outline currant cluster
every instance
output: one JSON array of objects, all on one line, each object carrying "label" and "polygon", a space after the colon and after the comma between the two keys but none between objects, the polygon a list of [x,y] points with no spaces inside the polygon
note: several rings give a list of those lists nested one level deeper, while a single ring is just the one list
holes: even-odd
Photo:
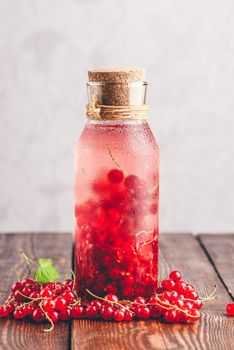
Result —
[{"label": "currant cluster", "polygon": [[202,302],[199,298],[195,289],[192,285],[181,281],[181,274],[177,271],[173,271],[170,275],[170,279],[162,281],[162,286],[159,291],[147,299],[141,296],[135,297],[133,301],[127,300],[119,300],[117,296],[113,294],[109,294],[102,298],[97,296],[90,292],[89,292],[95,299],[91,303],[89,307],[91,314],[91,318],[99,317],[105,320],[113,320],[118,322],[123,321],[130,321],[135,318],[136,319],[145,320],[149,318],[163,318],[168,322],[175,322],[192,323],[198,321],[200,317],[199,309],[202,307]]},{"label": "currant cluster", "polygon": [[0,308],[0,317],[6,317],[11,315],[16,319],[22,319],[29,316],[33,321],[38,322],[49,321],[52,326],[60,320],[68,320],[72,317],[74,317],[73,313],[76,313],[76,305],[81,303],[74,289],[74,281],[71,279],[66,279],[64,283],[58,282],[49,282],[41,285],[31,278],[26,278],[21,282],[17,282],[12,285],[11,292],[5,302]]},{"label": "currant cluster", "polygon": [[80,288],[84,293],[87,288],[102,296],[108,293],[117,294],[123,298],[132,298],[139,295],[146,297],[151,296],[157,287],[158,259],[158,229],[157,225],[158,205],[158,179],[152,177],[147,184],[136,175],[132,174],[127,176],[120,169],[112,169],[93,181],[90,191],[92,194],[89,200],[76,206],[75,210],[76,218],[76,272]]},{"label": "currant cluster", "polygon": [[[201,308],[203,299],[199,297],[194,287],[190,284],[186,283],[181,280],[181,275],[178,271],[174,271],[169,274],[169,279],[164,279],[159,288],[160,289],[147,299],[142,296],[135,297],[133,300],[120,300],[117,295],[110,293],[103,297],[95,295],[92,291],[86,290],[86,298],[82,302],[75,290],[75,281],[68,279],[63,283],[59,282],[48,282],[42,285],[30,278],[26,278],[21,282],[17,282],[12,285],[12,291],[5,302],[0,308],[0,317],[6,317],[11,315],[16,319],[30,318],[34,321],[40,323],[46,321],[50,322],[51,327],[45,331],[53,330],[54,324],[60,320],[65,321],[71,319],[79,319],[83,318],[92,319],[100,318],[107,321],[130,321],[134,319],[163,318],[168,322],[182,322],[189,323],[197,321],[200,316],[199,308]],[[93,299],[88,301],[88,296]]]}]

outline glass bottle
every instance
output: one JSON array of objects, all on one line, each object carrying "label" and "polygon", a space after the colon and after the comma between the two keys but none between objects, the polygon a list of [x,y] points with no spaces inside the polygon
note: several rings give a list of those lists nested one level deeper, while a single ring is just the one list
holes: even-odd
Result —
[{"label": "glass bottle", "polygon": [[[159,149],[145,116],[133,116],[125,110],[122,117],[105,114],[105,118],[89,118],[77,143],[76,154],[75,197],[75,271],[80,295],[84,294],[87,289],[97,295],[102,296],[108,293],[113,293],[122,298],[129,299],[139,295],[147,297],[157,288],[158,270],[158,206],[159,184]],[[88,92],[89,102],[98,101],[101,106],[109,105],[114,106],[122,105],[138,107],[145,106],[145,101],[147,84],[143,81],[131,81],[132,77],[128,70],[123,77],[122,70],[110,71],[116,74],[104,76],[108,70],[99,70],[99,75],[91,74],[94,78],[88,84]],[[126,100],[121,99],[121,94],[125,96]]]}]

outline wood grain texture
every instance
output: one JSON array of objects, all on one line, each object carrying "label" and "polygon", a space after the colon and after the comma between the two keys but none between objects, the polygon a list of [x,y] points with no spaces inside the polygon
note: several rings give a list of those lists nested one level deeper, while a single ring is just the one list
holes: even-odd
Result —
[{"label": "wood grain texture", "polygon": [[[19,256],[19,250],[23,249],[27,255],[34,259],[41,257],[49,257],[53,259],[63,278],[67,272],[71,269],[72,255],[72,238],[71,234],[64,234],[40,233],[38,234],[5,234],[0,235],[0,275],[1,281],[0,302],[2,302],[7,295],[12,284],[16,279],[13,267],[16,266],[21,276],[24,276],[25,272],[24,265]],[[69,348],[70,338],[70,324],[62,322],[55,325],[54,331],[50,333],[46,333],[41,330],[49,326],[45,324],[39,325],[28,321],[20,320],[0,319],[0,349],[3,350],[38,350],[65,350]]]},{"label": "wood grain texture", "polygon": [[188,234],[168,235],[161,235],[160,242],[160,270],[162,275],[165,276],[173,269],[177,269],[181,271],[186,281],[193,283],[197,286],[200,295],[204,296],[211,292],[214,285],[217,285],[219,298],[214,301],[210,301],[205,305],[200,322],[194,325],[172,324],[168,324],[154,320],[138,321],[127,323],[119,323],[82,320],[72,322],[72,350],[86,350],[90,349],[115,350],[123,349],[132,350],[162,350],[201,349],[212,350],[233,349],[234,339],[234,333],[233,320],[224,315],[225,304],[231,300],[224,287],[196,238]]},{"label": "wood grain texture", "polygon": [[233,299],[234,299],[234,234],[224,234],[214,235],[204,234],[199,236],[199,240],[209,256],[213,265]]},{"label": "wood grain texture", "polygon": [[[233,318],[227,318],[224,311],[226,303],[231,299],[212,265],[209,260],[211,258],[216,268],[225,281],[230,279],[227,274],[228,262],[232,261],[233,244],[228,241],[232,238],[221,235],[222,241],[215,236],[200,239],[206,250],[210,254],[209,259],[206,254],[196,238],[188,234],[179,234],[177,235],[161,235],[160,244],[160,271],[164,277],[173,269],[177,269],[182,272],[185,280],[195,284],[199,292],[203,296],[210,292],[215,283],[218,287],[218,299],[207,303],[203,309],[201,321],[194,325],[168,324],[154,320],[138,321],[127,323],[120,323],[84,320],[72,322],[72,333],[70,334],[69,324],[61,322],[55,326],[55,330],[48,334],[42,332],[44,325],[37,325],[29,322],[4,319],[0,320],[0,350],[28,349],[56,349],[91,350],[123,350],[144,350],[185,349],[228,350],[233,348],[234,340]],[[52,257],[63,276],[71,267],[72,247],[72,240],[71,235],[57,234],[9,234],[0,236],[0,277],[1,281],[0,302],[4,299],[12,283],[15,279],[15,272],[9,268],[15,265],[23,275],[23,262],[19,263],[18,251],[22,248],[30,256],[35,259],[39,257]],[[213,238],[217,243],[212,243]]]}]

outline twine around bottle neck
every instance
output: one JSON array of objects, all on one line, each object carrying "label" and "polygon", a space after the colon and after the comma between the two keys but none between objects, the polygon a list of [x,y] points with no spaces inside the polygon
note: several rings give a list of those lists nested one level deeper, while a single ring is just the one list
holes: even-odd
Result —
[{"label": "twine around bottle neck", "polygon": [[147,119],[148,106],[146,104],[140,105],[118,106],[102,105],[98,104],[97,100],[98,99],[94,98],[90,100],[90,101],[86,106],[86,115],[88,119],[95,120],[119,120],[123,119],[138,120],[142,120]]}]

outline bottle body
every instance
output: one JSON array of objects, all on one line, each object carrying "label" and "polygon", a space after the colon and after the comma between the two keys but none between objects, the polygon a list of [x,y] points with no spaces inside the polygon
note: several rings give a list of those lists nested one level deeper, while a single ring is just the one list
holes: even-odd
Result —
[{"label": "bottle body", "polygon": [[144,120],[102,121],[88,121],[77,144],[76,155],[75,198],[75,270],[80,293],[87,289],[100,296],[109,293],[114,293],[123,298],[131,298],[138,295],[149,296],[157,288],[158,270],[158,206],[159,184],[159,153],[158,146],[149,127],[148,123]]}]

